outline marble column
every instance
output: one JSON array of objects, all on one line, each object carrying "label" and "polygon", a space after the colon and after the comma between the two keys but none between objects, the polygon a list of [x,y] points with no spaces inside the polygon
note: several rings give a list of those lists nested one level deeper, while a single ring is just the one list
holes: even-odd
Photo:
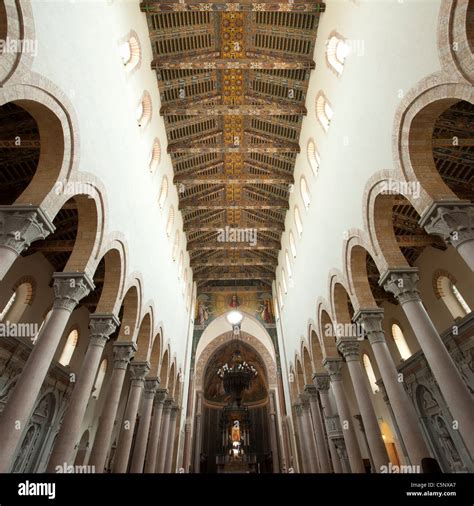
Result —
[{"label": "marble column", "polygon": [[416,336],[430,368],[435,378],[452,415],[454,420],[458,422],[458,429],[470,453],[474,457],[474,402],[468,389],[462,378],[460,373],[439,335],[426,310],[421,300],[418,288],[419,274],[417,268],[390,269],[380,278],[380,284],[384,286],[385,290],[393,294],[401,306]]},{"label": "marble column", "polygon": [[53,232],[55,228],[49,216],[38,206],[22,205],[17,205],[0,205],[0,280],[2,280],[20,254],[28,248],[32,242],[45,238]]},{"label": "marble column", "polygon": [[183,453],[183,466],[185,473],[189,472],[191,457],[190,459],[191,436],[191,424],[189,420],[187,420],[184,427],[185,433]]},{"label": "marble column", "polygon": [[306,394],[300,394],[300,399],[302,407],[303,412],[302,421],[302,427],[304,431],[305,439],[307,448],[308,456],[310,467],[312,473],[320,473],[317,452],[317,448],[312,425],[311,416],[309,396]]},{"label": "marble column", "polygon": [[175,438],[177,419],[178,414],[179,410],[179,406],[174,402],[171,407],[170,414],[170,418],[168,435],[166,455],[165,461],[164,472],[167,473],[171,473],[172,471],[173,457]]},{"label": "marble column", "polygon": [[276,427],[277,427],[277,422],[275,404],[275,394],[273,390],[269,392],[269,413],[270,435],[270,442],[272,450],[272,457],[273,473],[279,473],[280,469],[278,455],[278,447]]},{"label": "marble column", "polygon": [[194,445],[195,449],[193,471],[195,473],[199,473],[200,471],[201,450],[202,446],[202,392],[197,392],[196,415],[195,413],[196,420],[194,440]]},{"label": "marble column", "polygon": [[348,337],[339,337],[337,340],[337,346],[339,350],[343,355],[346,361],[351,379],[364,428],[370,453],[374,463],[374,473],[380,472],[381,468],[388,465],[389,460],[385,445],[371,400],[364,374],[362,370],[360,361],[359,342],[356,338]]},{"label": "marble column", "polygon": [[[313,382],[320,396],[321,404],[323,411],[323,416],[322,416],[324,423],[326,418],[334,415],[329,398],[330,379],[328,373],[315,373],[313,376]],[[342,473],[343,471],[342,467],[336,447],[332,441],[328,441],[329,449],[334,472],[335,473]]]},{"label": "marble column", "polygon": [[0,473],[9,471],[18,444],[22,437],[33,409],[42,385],[45,379],[71,314],[81,299],[87,295],[94,286],[87,274],[83,273],[53,273],[55,298],[52,311],[42,329],[17,382],[10,395],[8,402],[0,415]]},{"label": "marble column", "polygon": [[156,391],[154,399],[154,409],[147,449],[146,453],[144,473],[155,473],[157,459],[157,455],[160,432],[161,426],[163,407],[166,398],[168,394],[168,390],[164,388],[161,388]]},{"label": "marble column", "polygon": [[114,357],[113,370],[106,394],[106,400],[103,406],[98,428],[96,433],[92,450],[88,464],[95,466],[95,473],[103,473],[108,452],[110,448],[111,440],[124,380],[127,368],[136,351],[137,347],[135,343],[126,341],[128,342],[116,342],[113,347],[114,353]]},{"label": "marble column", "polygon": [[329,374],[338,411],[346,448],[351,468],[352,473],[365,473],[365,469],[363,463],[356,435],[352,418],[343,387],[341,370],[342,362],[342,358],[327,358],[323,360],[323,364]]},{"label": "marble column", "polygon": [[75,450],[78,446],[81,435],[80,431],[97,374],[105,344],[110,336],[117,328],[119,321],[114,314],[91,314],[89,318],[90,335],[88,348],[82,362],[79,374],[66,410],[65,415],[48,464],[48,472],[54,472],[56,465],[74,464]]},{"label": "marble column", "polygon": [[155,472],[160,473],[164,473],[165,471],[166,459],[168,443],[170,420],[172,407],[173,403],[173,399],[167,399],[164,404],[163,411],[159,442],[156,468]]},{"label": "marble column", "polygon": [[474,205],[469,201],[442,201],[438,202],[434,202],[423,214],[420,220],[420,225],[430,234],[442,237],[446,243],[453,245],[453,246],[471,269],[474,270]]},{"label": "marble column", "polygon": [[423,438],[415,410],[404,388],[395,366],[386,342],[382,325],[384,309],[375,309],[361,309],[354,316],[354,321],[363,327],[371,346],[392,408],[396,419],[412,465],[421,465],[422,458],[430,457],[430,453]]},{"label": "marble column", "polygon": [[298,435],[299,445],[303,470],[304,473],[312,473],[313,471],[311,464],[310,459],[308,444],[306,436],[305,428],[303,422],[303,406],[301,400],[298,399],[295,403],[294,406],[296,414],[296,418],[295,422]]},{"label": "marble column", "polygon": [[144,396],[140,421],[136,437],[134,448],[132,461],[130,469],[130,473],[142,473],[143,471],[146,449],[150,429],[151,417],[155,395],[159,385],[159,378],[147,378],[145,381],[144,392]]},{"label": "marble column", "polygon": [[304,392],[308,395],[313,423],[318,455],[319,468],[321,473],[330,473],[331,471],[328,448],[324,431],[323,423],[319,406],[317,388],[313,385],[305,385]]},{"label": "marble column", "polygon": [[150,362],[132,362],[130,364],[131,383],[126,407],[117,444],[117,449],[114,458],[113,473],[123,473],[127,472],[128,465],[137,416],[141,398],[145,383],[145,379],[150,369]]}]

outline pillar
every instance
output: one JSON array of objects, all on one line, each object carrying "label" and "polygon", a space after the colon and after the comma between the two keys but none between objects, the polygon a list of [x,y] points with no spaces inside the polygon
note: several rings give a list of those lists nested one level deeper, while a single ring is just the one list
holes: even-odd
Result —
[{"label": "pillar", "polygon": [[343,387],[341,370],[342,364],[342,359],[338,357],[328,358],[323,359],[323,364],[329,374],[338,411],[348,457],[352,473],[365,473],[365,470],[357,440],[353,422]]},{"label": "pillar", "polygon": [[[315,373],[313,376],[313,382],[317,391],[319,392],[323,414],[323,420],[325,421],[326,417],[333,416],[333,413],[329,398],[330,379],[328,373]],[[328,441],[330,454],[333,467],[334,473],[342,473],[343,471],[337,450],[334,443],[332,441]]]},{"label": "pillar", "polygon": [[94,286],[87,274],[83,273],[53,273],[55,298],[51,314],[45,323],[29,357],[3,411],[0,415],[0,473],[9,471],[18,444],[22,437],[37,399],[38,394],[45,379],[71,314],[81,299],[87,295]]},{"label": "pillar", "polygon": [[150,362],[130,362],[131,384],[124,416],[121,427],[117,444],[117,449],[114,458],[113,473],[123,473],[127,472],[128,465],[138,410],[145,382],[145,378],[150,369]]},{"label": "pillar", "polygon": [[354,316],[353,320],[363,327],[372,348],[391,406],[412,465],[421,465],[421,460],[426,457],[430,457],[430,453],[423,438],[415,409],[404,389],[386,342],[384,332],[382,328],[383,309],[361,309]]},{"label": "pillar", "polygon": [[143,471],[146,449],[150,429],[151,417],[155,395],[159,384],[159,378],[149,378],[145,380],[144,391],[144,397],[141,416],[135,442],[133,456],[130,471],[132,473],[142,473]]},{"label": "pillar", "polygon": [[167,399],[164,404],[163,410],[162,421],[159,440],[157,461],[156,466],[156,473],[165,473],[166,460],[168,445],[169,428],[170,424],[171,409],[173,404],[173,399]]},{"label": "pillar", "polygon": [[170,418],[168,435],[166,455],[165,461],[164,472],[167,473],[171,473],[172,471],[173,455],[176,429],[177,417],[179,411],[179,407],[176,403],[172,403],[170,410]]},{"label": "pillar", "polygon": [[202,392],[197,392],[196,415],[195,414],[196,419],[195,434],[194,438],[195,444],[195,449],[193,471],[198,474],[200,470],[200,465],[202,442]]},{"label": "pillar", "polygon": [[116,342],[113,347],[114,353],[114,360],[112,373],[107,392],[106,400],[103,406],[98,428],[95,436],[94,443],[88,464],[95,466],[95,473],[103,473],[107,456],[110,446],[112,434],[116,417],[126,371],[130,361],[135,353],[137,348],[135,343],[131,342]]},{"label": "pillar", "polygon": [[371,400],[364,374],[362,370],[360,361],[359,342],[356,338],[350,337],[340,337],[337,341],[337,346],[346,361],[351,379],[365,432],[370,453],[372,457],[376,473],[380,472],[383,466],[387,466],[389,461],[385,445]]},{"label": "pillar", "polygon": [[162,419],[163,406],[169,390],[161,388],[156,391],[154,399],[154,409],[150,432],[148,442],[148,447],[146,453],[145,466],[144,473],[155,473],[157,457],[157,453]]},{"label": "pillar", "polygon": [[277,427],[277,422],[275,406],[275,395],[273,390],[269,392],[269,413],[270,435],[270,440],[272,451],[272,457],[273,473],[279,473],[280,469],[278,455],[278,447],[276,427]]},{"label": "pillar", "polygon": [[315,437],[320,471],[322,473],[331,473],[331,468],[329,458],[328,446],[326,440],[321,414],[319,406],[317,388],[313,385],[305,385],[304,390],[308,396],[313,423]]},{"label": "pillar", "polygon": [[2,280],[20,254],[28,248],[32,242],[45,238],[55,230],[53,223],[44,211],[39,206],[21,205],[17,205],[0,205],[0,280]]},{"label": "pillar", "polygon": [[420,225],[430,234],[442,237],[446,243],[453,245],[453,246],[471,269],[474,270],[474,205],[468,201],[442,201],[438,202],[434,202],[423,214],[420,220]]},{"label": "pillar", "polygon": [[419,273],[417,268],[390,269],[380,278],[380,284],[384,286],[385,290],[393,294],[401,306],[417,338],[429,366],[453,417],[458,423],[458,429],[471,455],[474,455],[474,402],[468,389],[462,378],[460,373],[439,335],[426,310],[421,300],[418,288]]},{"label": "pillar", "polygon": [[309,473],[313,472],[313,471],[310,459],[308,444],[307,440],[306,435],[305,427],[303,423],[303,406],[301,400],[298,399],[294,404],[296,415],[296,427],[299,437],[299,444],[301,456],[303,471],[305,473]]},{"label": "pillar", "polygon": [[313,429],[312,425],[310,407],[309,396],[306,394],[300,394],[300,398],[303,412],[302,421],[302,427],[304,431],[309,463],[310,467],[312,473],[316,473],[320,472],[318,460],[316,443]]},{"label": "pillar", "polygon": [[117,328],[119,321],[114,314],[91,314],[89,318],[90,335],[88,348],[82,362],[80,371],[65,413],[48,465],[48,472],[54,472],[55,466],[67,464],[74,464],[75,452],[79,444],[81,427],[97,374],[105,344],[110,336]]}]

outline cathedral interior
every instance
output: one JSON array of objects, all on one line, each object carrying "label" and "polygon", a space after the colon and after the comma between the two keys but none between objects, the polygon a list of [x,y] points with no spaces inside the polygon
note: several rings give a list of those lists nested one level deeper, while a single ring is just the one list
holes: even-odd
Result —
[{"label": "cathedral interior", "polygon": [[35,0],[0,0],[0,473],[189,474],[303,474],[474,473],[474,461],[474,23],[474,0],[261,0],[98,0],[82,2]]}]

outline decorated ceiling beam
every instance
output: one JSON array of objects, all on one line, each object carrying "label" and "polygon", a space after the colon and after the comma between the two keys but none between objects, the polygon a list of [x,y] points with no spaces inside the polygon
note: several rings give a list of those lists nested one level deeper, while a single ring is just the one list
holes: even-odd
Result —
[{"label": "decorated ceiling beam", "polygon": [[232,210],[230,209],[241,210],[262,210],[266,209],[279,210],[289,210],[289,205],[287,201],[273,199],[269,199],[265,201],[258,202],[249,200],[233,201],[229,201],[225,202],[221,201],[213,202],[207,202],[192,198],[190,199],[182,199],[179,204],[179,209],[194,210],[210,210],[225,209]]},{"label": "decorated ceiling beam", "polygon": [[207,261],[203,260],[199,260],[193,261],[192,259],[190,264],[192,268],[199,267],[224,267],[233,266],[237,267],[246,266],[270,266],[275,267],[279,264],[276,258],[272,259],[269,258],[268,260],[247,260],[239,259],[233,260],[229,259],[219,260],[211,260]]},{"label": "decorated ceiling beam", "polygon": [[299,104],[295,104],[269,103],[253,105],[245,104],[240,105],[222,104],[212,105],[212,107],[205,103],[188,103],[178,103],[171,105],[161,107],[160,114],[164,116],[178,115],[179,116],[219,116],[223,115],[238,116],[266,116],[299,115],[306,115],[307,111],[306,106]]},{"label": "decorated ceiling beam", "polygon": [[326,5],[318,0],[310,0],[290,2],[272,1],[257,2],[246,0],[241,0],[240,2],[226,1],[203,2],[198,0],[169,0],[165,2],[157,0],[146,0],[141,2],[140,7],[141,11],[149,14],[153,13],[168,12],[203,11],[220,12],[243,12],[262,11],[273,12],[277,11],[290,12],[324,12]]},{"label": "decorated ceiling beam", "polygon": [[286,143],[275,141],[272,143],[259,143],[257,144],[243,143],[237,146],[233,145],[219,144],[191,143],[183,142],[171,144],[168,145],[167,150],[168,154],[179,153],[264,153],[300,153],[300,146],[296,143]]},{"label": "decorated ceiling beam", "polygon": [[302,69],[306,69],[310,70],[315,68],[315,62],[310,59],[300,57],[288,58],[272,58],[264,59],[257,57],[244,58],[238,59],[222,58],[218,55],[210,55],[205,58],[197,58],[164,57],[160,56],[153,59],[151,65],[153,70],[171,69],[192,70],[277,70]]},{"label": "decorated ceiling beam", "polygon": [[202,280],[240,280],[263,279],[272,280],[275,278],[275,274],[265,273],[247,273],[243,272],[227,273],[218,272],[213,274],[195,273],[192,278],[197,281]]},{"label": "decorated ceiling beam", "polygon": [[[276,222],[274,223],[268,222],[267,224],[263,225],[247,223],[248,224],[242,225],[240,222],[237,226],[240,228],[250,228],[258,232],[281,232],[283,227],[281,223]],[[184,231],[190,231],[195,232],[199,231],[204,232],[215,232],[218,230],[224,229],[226,225],[232,227],[228,223],[221,220],[220,222],[213,225],[208,224],[206,225],[195,226],[192,224],[184,224]]]},{"label": "decorated ceiling beam", "polygon": [[278,250],[282,248],[278,241],[271,241],[257,240],[256,244],[254,245],[247,242],[224,242],[212,241],[205,243],[201,241],[192,242],[188,242],[187,247],[187,251],[198,250],[202,251],[209,250],[215,251],[217,250],[234,251],[257,250]]},{"label": "decorated ceiling beam", "polygon": [[236,177],[221,175],[217,175],[199,176],[193,177],[189,175],[184,176],[178,175],[174,177],[174,183],[177,184],[193,185],[202,184],[232,184],[236,185],[255,184],[259,184],[263,183],[268,184],[290,184],[294,183],[294,178],[292,175],[282,176],[260,175],[249,176],[244,174]]},{"label": "decorated ceiling beam", "polygon": [[399,246],[407,248],[417,247],[434,246],[441,247],[446,250],[446,246],[444,242],[441,238],[424,234],[419,235],[411,235],[397,236],[397,241]]}]

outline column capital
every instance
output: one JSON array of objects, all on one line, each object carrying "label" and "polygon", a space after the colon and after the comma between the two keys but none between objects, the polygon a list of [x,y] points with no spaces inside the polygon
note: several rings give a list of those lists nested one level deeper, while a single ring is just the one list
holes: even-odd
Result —
[{"label": "column capital", "polygon": [[154,399],[154,397],[159,386],[159,380],[156,376],[152,378],[146,378],[145,381],[145,385],[144,392],[145,398],[150,399]]},{"label": "column capital", "polygon": [[402,305],[407,302],[414,301],[420,301],[420,295],[417,286],[419,279],[419,270],[415,267],[404,267],[402,268],[395,268],[386,270],[380,278],[379,283],[386,291],[392,293],[400,304]]},{"label": "column capital", "polygon": [[90,293],[95,287],[88,274],[79,272],[55,272],[53,275],[53,285],[55,296],[53,307],[56,309],[65,309],[72,312],[79,302],[82,299]]},{"label": "column capital", "polygon": [[304,391],[308,396],[310,399],[318,396],[318,390],[314,384],[308,384],[304,386]]},{"label": "column capital", "polygon": [[342,379],[341,371],[343,360],[339,357],[328,357],[323,360],[323,365],[328,372],[329,376],[330,376],[331,382],[341,381]]},{"label": "column capital", "polygon": [[113,314],[104,314],[94,313],[89,316],[89,328],[91,332],[90,337],[90,342],[94,345],[104,347],[109,337],[116,329],[120,323],[119,319]]},{"label": "column capital", "polygon": [[474,239],[474,205],[469,201],[463,201],[454,200],[450,201],[443,201],[433,202],[423,214],[419,222],[422,227],[430,234],[442,237],[447,243],[452,245],[457,248],[463,243]]},{"label": "column capital", "polygon": [[318,391],[327,391],[329,390],[330,382],[330,378],[328,373],[315,373],[313,376],[313,382],[315,386]]},{"label": "column capital", "polygon": [[55,231],[55,227],[48,215],[39,206],[33,206],[17,205],[0,205],[0,245],[14,251],[18,255],[28,248],[32,242],[45,238]]},{"label": "column capital", "polygon": [[371,345],[378,342],[385,342],[385,336],[382,324],[384,316],[384,310],[381,308],[371,308],[367,309],[360,309],[354,314],[353,319],[355,321],[363,327],[365,334],[366,334]]},{"label": "column capital", "polygon": [[302,417],[303,413],[303,407],[302,403],[300,399],[299,399],[293,404],[295,408],[296,414],[298,417]]},{"label": "column capital", "polygon": [[168,390],[165,388],[157,388],[154,399],[154,404],[157,408],[160,404],[162,407],[168,394]]},{"label": "column capital", "polygon": [[114,358],[114,369],[126,369],[130,361],[133,357],[137,349],[137,345],[132,342],[117,342],[113,344]]},{"label": "column capital", "polygon": [[133,386],[139,386],[145,384],[145,379],[150,369],[150,363],[147,361],[130,361],[130,366],[131,382]]},{"label": "column capital", "polygon": [[171,410],[170,420],[173,421],[176,419],[180,408],[178,404],[174,402],[173,403],[170,408]]},{"label": "column capital", "polygon": [[174,401],[172,398],[168,398],[164,401],[164,405],[163,409],[165,412],[169,412],[171,409],[173,405]]},{"label": "column capital", "polygon": [[356,338],[350,337],[339,337],[336,341],[336,345],[338,349],[343,355],[346,361],[346,362],[353,361],[360,361],[360,347],[359,342]]},{"label": "column capital", "polygon": [[299,396],[299,400],[300,400],[303,411],[309,411],[310,407],[310,399],[309,395],[305,393],[301,393]]}]

